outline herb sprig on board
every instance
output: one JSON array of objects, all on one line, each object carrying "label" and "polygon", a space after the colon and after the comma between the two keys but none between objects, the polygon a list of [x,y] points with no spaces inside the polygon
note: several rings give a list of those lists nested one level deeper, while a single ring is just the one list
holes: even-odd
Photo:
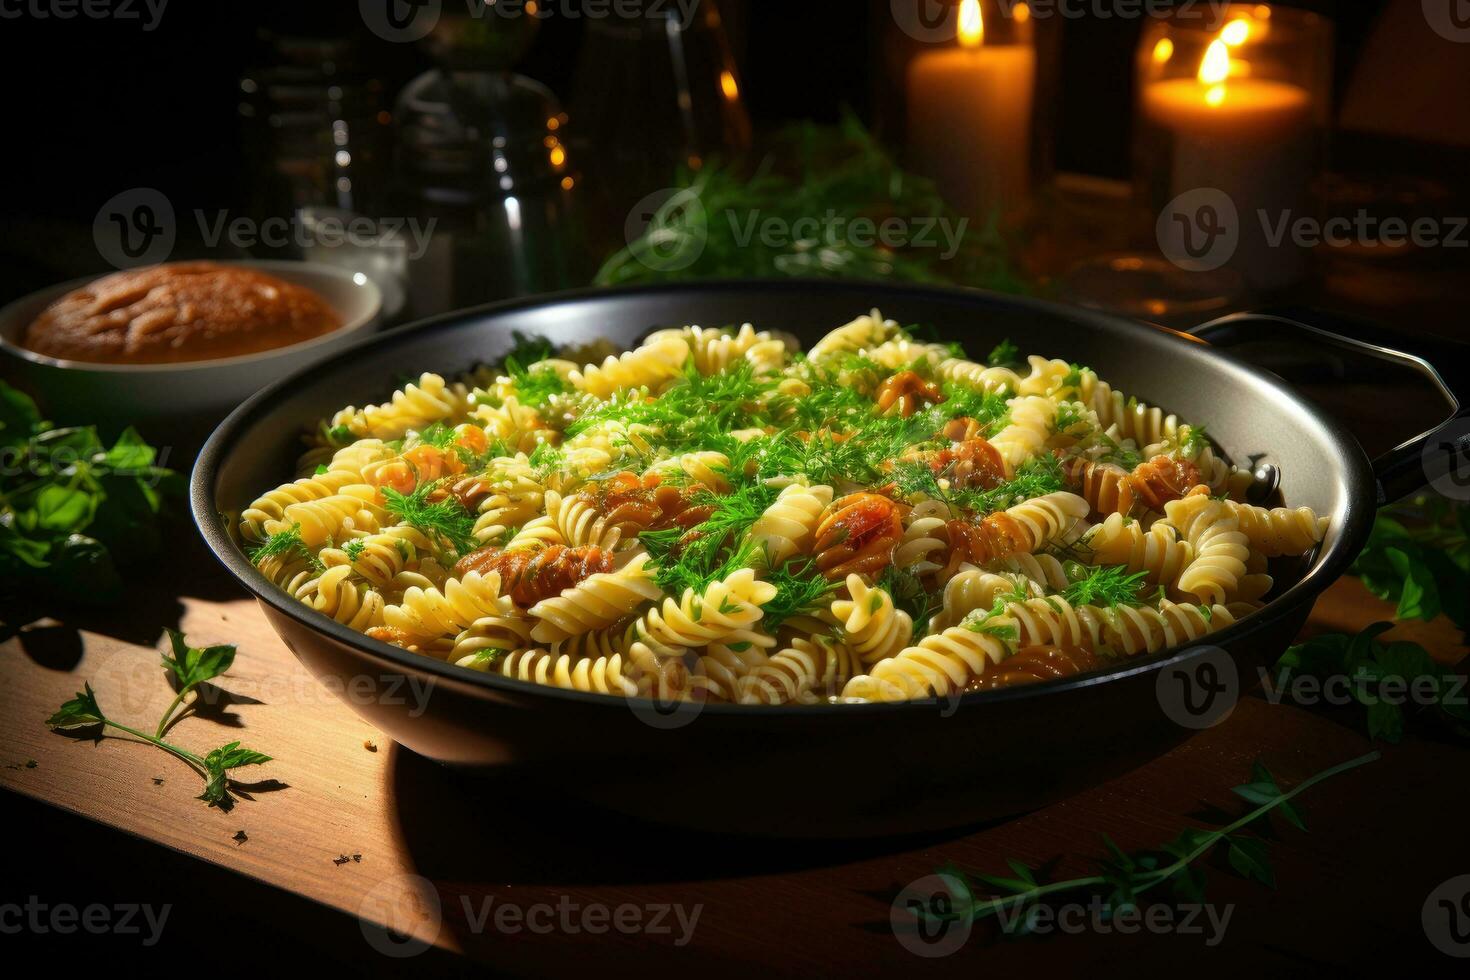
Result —
[{"label": "herb sprig on board", "polygon": [[47,719],[46,724],[54,730],[71,730],[87,728],[111,728],[150,744],[182,760],[194,769],[204,781],[204,790],[198,798],[212,807],[228,810],[234,806],[231,772],[245,767],[260,765],[272,761],[270,756],[241,746],[239,741],[229,742],[202,755],[165,740],[165,736],[174,723],[193,707],[184,708],[186,699],[203,684],[225,673],[233,665],[236,649],[233,645],[219,645],[202,648],[190,647],[182,633],[169,629],[170,651],[163,656],[162,665],[177,687],[176,695],[165,710],[151,734],[131,725],[115,720],[104,713],[89,683]]},{"label": "herb sprig on board", "polygon": [[1205,877],[1197,863],[1221,848],[1230,867],[1242,877],[1275,887],[1266,838],[1246,832],[1273,812],[1300,831],[1307,826],[1292,800],[1324,781],[1377,760],[1381,756],[1375,751],[1321,771],[1285,791],[1263,763],[1255,763],[1249,781],[1231,791],[1254,806],[1239,818],[1216,829],[1189,828],[1155,849],[1134,853],[1125,852],[1104,834],[1103,840],[1108,856],[1097,860],[1097,873],[1075,878],[1048,882],[1024,862],[1008,861],[1008,875],[968,872],[951,865],[938,870],[953,893],[939,901],[911,903],[908,910],[932,927],[953,922],[997,918],[1007,931],[1025,931],[1031,910],[1057,896],[1077,892],[1101,894],[1108,915],[1137,909],[1144,894],[1166,885],[1178,901],[1198,903],[1204,900]]}]

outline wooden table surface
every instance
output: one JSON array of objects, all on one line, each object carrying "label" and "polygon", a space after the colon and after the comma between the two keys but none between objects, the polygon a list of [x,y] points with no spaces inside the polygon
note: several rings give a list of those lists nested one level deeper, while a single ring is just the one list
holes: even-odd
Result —
[{"label": "wooden table surface", "polygon": [[[142,578],[125,609],[36,622],[0,647],[0,780],[7,806],[29,819],[36,840],[32,874],[19,883],[44,895],[129,894],[127,883],[181,907],[159,944],[202,942],[192,923],[240,896],[278,942],[386,968],[379,948],[413,953],[416,938],[435,945],[415,965],[455,966],[460,952],[510,973],[555,974],[607,957],[607,970],[684,965],[724,975],[762,966],[784,973],[840,970],[862,974],[933,963],[943,968],[1105,962],[1163,968],[1192,953],[1275,972],[1314,964],[1350,968],[1389,945],[1402,960],[1436,962],[1420,924],[1420,909],[1434,885],[1470,870],[1470,838],[1463,832],[1465,750],[1418,737],[1384,749],[1384,760],[1315,788],[1301,802],[1311,833],[1278,826],[1272,852],[1278,880],[1275,891],[1211,868],[1210,901],[1234,908],[1222,942],[1206,946],[1206,936],[1098,933],[1015,940],[981,924],[957,953],[943,960],[921,960],[901,946],[889,924],[889,908],[902,887],[952,862],[967,869],[1002,873],[1009,857],[1064,874],[1084,873],[1105,832],[1126,849],[1159,844],[1219,806],[1239,812],[1230,791],[1262,757],[1285,785],[1370,750],[1352,710],[1331,718],[1252,696],[1224,723],[1141,769],[1046,809],[997,825],[915,839],[803,845],[700,836],[654,827],[506,781],[472,781],[391,744],[311,679],[275,636],[259,612],[197,546],[185,544],[178,564]],[[275,757],[258,775],[282,783],[224,812],[198,802],[199,779],[156,748],[111,738],[98,742],[50,732],[43,720],[87,680],[110,716],[152,724],[170,697],[156,653],[164,624],[178,624],[194,644],[235,643],[240,655],[220,686],[231,695],[217,709],[178,724],[173,740],[201,750],[235,739]],[[522,910],[638,906],[645,933],[496,930],[493,915],[506,902]],[[1349,578],[1334,586],[1314,612],[1311,630],[1351,630],[1388,615],[1387,608]],[[1422,641],[1446,662],[1463,657],[1462,635],[1445,621],[1403,625],[1393,635]],[[65,851],[76,889],[46,870]],[[658,906],[681,907],[693,939],[670,910],[653,929]]]}]

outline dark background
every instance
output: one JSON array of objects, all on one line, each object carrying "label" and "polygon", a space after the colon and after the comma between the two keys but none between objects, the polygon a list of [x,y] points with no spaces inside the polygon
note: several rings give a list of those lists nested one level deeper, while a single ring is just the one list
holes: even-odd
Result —
[{"label": "dark background", "polygon": [[[90,223],[100,205],[115,192],[138,186],[157,187],[181,208],[240,209],[248,199],[251,176],[237,108],[240,78],[259,60],[261,30],[306,35],[356,35],[390,95],[430,63],[414,46],[383,42],[364,30],[354,0],[225,3],[208,0],[170,0],[155,30],[146,33],[138,21],[15,17],[20,0],[7,0],[0,24],[0,84],[7,95],[3,209],[11,230],[0,250],[0,299],[9,299],[64,277],[106,268],[90,246]],[[758,135],[796,117],[832,122],[846,105],[870,121],[876,77],[877,27],[888,17],[887,0],[720,0],[741,71],[744,95]],[[1124,178],[1128,172],[1132,50],[1144,21],[1088,18],[1063,22],[1062,95],[1058,109],[1057,165],[1062,170]],[[583,24],[555,17],[547,19],[519,70],[548,84],[565,101]],[[1363,38],[1388,0],[1324,0],[1306,5],[1331,14],[1337,22],[1339,80],[1349,77]]]}]

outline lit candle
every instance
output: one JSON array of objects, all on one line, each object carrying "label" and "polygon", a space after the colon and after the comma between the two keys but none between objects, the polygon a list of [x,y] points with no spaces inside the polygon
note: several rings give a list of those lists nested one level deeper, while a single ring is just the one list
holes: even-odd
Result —
[{"label": "lit candle", "polygon": [[[1142,99],[1146,123],[1164,131],[1163,145],[1173,150],[1168,199],[1202,188],[1223,191],[1235,206],[1240,224],[1240,241],[1232,264],[1253,287],[1268,289],[1289,284],[1300,276],[1305,256],[1287,240],[1272,241],[1283,220],[1300,216],[1309,181],[1313,157],[1313,113],[1310,92],[1297,85],[1247,76],[1249,64],[1233,56],[1231,50],[1245,44],[1259,27],[1246,20],[1232,21],[1208,47],[1196,77],[1163,80],[1147,84]],[[1155,62],[1164,63],[1173,55],[1173,47],[1162,42],[1153,52]]]},{"label": "lit candle", "polygon": [[[933,178],[944,197],[961,213],[984,219],[996,211],[1008,214],[1025,202],[1029,186],[1031,127],[1036,57],[1031,44],[987,44],[980,0],[963,0],[959,12],[958,47],[920,53],[910,62],[907,85],[908,145],[913,167]],[[1018,5],[1015,16],[1026,8]]]}]

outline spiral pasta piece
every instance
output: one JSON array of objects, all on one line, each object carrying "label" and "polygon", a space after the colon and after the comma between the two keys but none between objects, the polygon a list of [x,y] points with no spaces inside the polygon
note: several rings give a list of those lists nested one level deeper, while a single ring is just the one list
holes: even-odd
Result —
[{"label": "spiral pasta piece", "polygon": [[481,670],[492,670],[504,676],[543,685],[585,692],[630,697],[639,692],[621,655],[616,653],[606,657],[578,658],[564,654],[558,655],[539,648],[517,650],[502,657],[490,659],[472,653],[458,660],[459,665]]},{"label": "spiral pasta piece", "polygon": [[812,486],[793,484],[784,488],[773,503],[768,507],[750,528],[749,537],[764,551],[768,568],[777,568],[796,555],[805,553],[812,547],[818,525],[824,512],[831,503],[834,495],[832,488],[824,485]]},{"label": "spiral pasta piece", "polygon": [[729,641],[754,628],[764,613],[760,607],[776,596],[776,586],[756,579],[753,569],[741,569],[718,581],[711,583],[701,594],[687,588],[681,600],[666,597],[661,605],[649,610],[635,624],[636,633],[643,642],[656,649],[660,647],[694,648],[716,642]]},{"label": "spiral pasta piece", "polygon": [[1246,570],[1245,564],[1250,552],[1249,538],[1238,530],[1239,521],[1224,504],[1200,492],[1166,505],[1166,519],[1189,543],[1195,556],[1180,576],[1177,585],[1180,591],[1191,595],[1210,605],[1219,605],[1234,597]]},{"label": "spiral pasta piece", "polygon": [[831,331],[808,351],[808,357],[811,362],[819,364],[845,354],[854,354],[866,349],[878,347],[893,337],[898,332],[898,324],[894,321],[884,319],[879,310],[875,310]]},{"label": "spiral pasta piece", "polygon": [[549,643],[593,630],[606,628],[631,614],[644,603],[657,600],[662,594],[647,567],[648,555],[640,554],[618,571],[592,575],[557,597],[540,601],[528,611],[538,621],[532,631],[532,637],[539,643]]},{"label": "spiral pasta piece", "polygon": [[241,513],[240,529],[242,536],[248,540],[263,541],[268,535],[265,524],[283,521],[285,508],[290,505],[324,498],[338,494],[347,486],[360,483],[359,475],[349,470],[329,471],[325,473],[285,484],[259,497]]},{"label": "spiral pasta piece", "polygon": [[1042,451],[1051,433],[1056,416],[1057,404],[1044,396],[1030,396],[1011,399],[1008,403],[1010,407],[1010,423],[990,440],[991,445],[1000,452],[1009,467],[1015,467]]},{"label": "spiral pasta piece", "polygon": [[1180,577],[1194,559],[1194,550],[1190,542],[1179,540],[1177,530],[1167,523],[1157,522],[1146,530],[1139,522],[1127,520],[1122,514],[1112,514],[1104,522],[1093,529],[1085,540],[1085,548],[1091,560],[1100,565],[1125,567],[1129,573],[1145,572],[1149,586],[1162,586],[1177,595]]},{"label": "spiral pasta piece", "polygon": [[443,422],[465,415],[469,406],[468,390],[462,385],[450,385],[439,375],[425,372],[416,384],[409,384],[393,394],[388,402],[357,409],[350,407],[338,412],[330,422],[335,427],[343,427],[359,438],[390,440],[401,438],[409,432],[421,430],[436,422]]},{"label": "spiral pasta piece", "polygon": [[1328,524],[1328,518],[1317,516],[1310,507],[1289,508],[1281,507],[1270,509],[1228,500],[1223,502],[1224,508],[1237,520],[1239,529],[1249,540],[1250,547],[1267,557],[1301,554],[1311,551],[1324,538]]},{"label": "spiral pasta piece", "polygon": [[264,529],[268,535],[295,530],[304,545],[309,548],[320,548],[330,540],[339,536],[349,527],[359,530],[376,530],[384,512],[372,502],[377,492],[365,485],[352,485],[343,488],[343,492],[320,498],[285,505],[280,519],[264,521]]},{"label": "spiral pasta piece", "polygon": [[483,576],[471,571],[461,579],[448,578],[442,589],[409,587],[399,603],[388,605],[384,611],[384,625],[418,640],[453,636],[480,620],[490,618],[509,624],[515,617],[515,607],[508,597],[501,596],[499,578],[495,575]]},{"label": "spiral pasta piece", "polygon": [[382,596],[366,586],[359,586],[350,581],[351,568],[343,566],[328,569],[315,578],[301,585],[295,594],[296,598],[315,610],[359,632],[382,624],[385,606]]},{"label": "spiral pasta piece", "polygon": [[[873,666],[869,674],[854,676],[843,689],[843,698],[886,702],[921,699],[931,697],[944,698],[963,691],[1012,652],[1008,642],[997,632],[980,632],[961,625],[926,637],[917,644]],[[1010,625],[1003,616],[991,624],[1001,631]]]},{"label": "spiral pasta piece", "polygon": [[609,356],[599,365],[586,365],[583,369],[571,372],[568,380],[579,390],[603,399],[631,389],[643,387],[654,389],[679,375],[691,354],[689,344],[679,337],[666,337],[617,356]]},{"label": "spiral pasta piece", "polygon": [[819,636],[808,639],[800,639],[756,667],[735,683],[738,703],[775,705],[792,703],[811,704],[820,702],[839,693],[860,668],[860,661],[847,645],[832,638]]},{"label": "spiral pasta piece", "polygon": [[842,624],[845,644],[862,663],[871,663],[897,655],[912,640],[913,622],[908,613],[895,608],[891,595],[885,589],[868,586],[859,575],[852,574],[845,581],[850,598],[836,600],[831,605],[831,613]]},{"label": "spiral pasta piece", "polygon": [[918,575],[928,575],[944,565],[944,554],[948,546],[947,524],[951,517],[951,509],[941,501],[928,500],[920,503],[911,510],[907,518],[903,536],[894,553],[893,563],[900,568],[911,568]]}]

